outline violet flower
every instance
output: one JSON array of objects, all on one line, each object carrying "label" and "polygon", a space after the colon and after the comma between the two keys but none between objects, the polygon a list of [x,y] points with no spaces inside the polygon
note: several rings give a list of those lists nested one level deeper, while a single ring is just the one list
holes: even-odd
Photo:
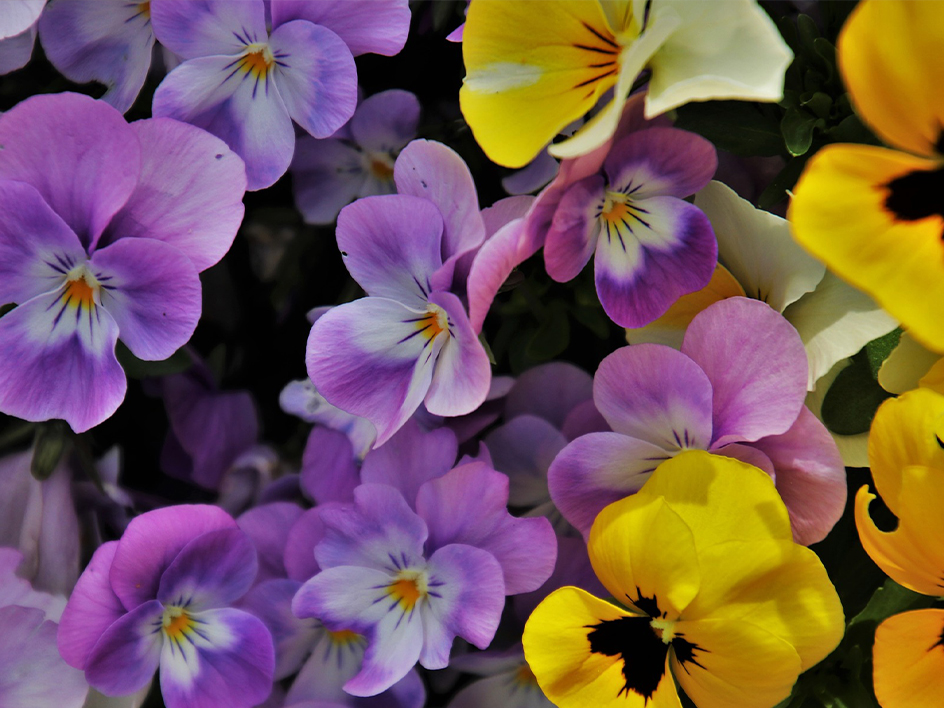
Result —
[{"label": "violet flower", "polygon": [[150,67],[154,41],[150,18],[150,0],[133,0],[125,2],[103,2],[99,0],[58,0],[47,7],[39,21],[39,34],[46,56],[56,69],[73,82],[84,83],[95,81],[105,85],[107,89],[101,99],[123,113],[130,109],[143,85]]},{"label": "violet flower", "polygon": [[414,412],[422,402],[433,415],[458,416],[473,412],[487,397],[491,373],[487,355],[478,340],[460,299],[451,291],[456,261],[483,241],[486,231],[467,166],[454,152],[436,142],[414,141],[401,153],[394,168],[399,194],[363,198],[343,209],[338,219],[337,240],[350,274],[367,291],[368,297],[333,308],[314,323],[309,339],[306,360],[308,372],[317,389],[332,405],[371,421],[377,429],[376,447],[383,444]]},{"label": "violet flower", "polygon": [[842,514],[846,497],[845,470],[834,441],[822,423],[804,406],[808,368],[805,350],[797,332],[781,315],[760,301],[735,296],[716,303],[699,313],[689,325],[680,351],[658,344],[639,344],[617,350],[602,361],[594,378],[594,402],[614,432],[589,433],[569,443],[553,462],[547,474],[551,496],[564,516],[586,536],[597,514],[610,503],[637,491],[660,463],[687,449],[699,449],[748,462],[770,473],[790,513],[794,538],[806,545],[823,539]]},{"label": "violet flower", "polygon": [[89,684],[108,696],[130,694],[143,687],[160,667],[161,689],[167,708],[214,708],[220,705],[248,708],[265,700],[272,688],[274,653],[271,635],[259,618],[231,606],[250,589],[258,568],[254,546],[229,515],[214,506],[185,505],[154,510],[132,520],[121,540],[101,545],[80,578],[63,613],[58,636],[59,651],[68,664],[84,671]]},{"label": "violet flower", "polygon": [[79,433],[107,419],[123,401],[127,382],[113,350],[119,337],[136,357],[147,360],[163,360],[188,341],[202,312],[199,272],[220,260],[230,246],[243,214],[244,170],[242,161],[217,139],[196,128],[166,119],[149,119],[129,125],[112,106],[75,94],[33,96],[0,117],[0,184],[0,301],[19,305],[0,319],[0,411],[33,421],[63,418]]},{"label": "violet flower", "polygon": [[162,44],[185,60],[164,79],[154,95],[153,115],[173,117],[199,126],[220,137],[246,161],[250,191],[270,186],[289,169],[295,145],[293,120],[314,137],[328,138],[352,116],[356,105],[357,77],[352,53],[393,50],[409,25],[409,11],[405,0],[299,3],[288,0],[271,0],[272,33],[266,27],[266,4],[261,0],[190,2],[186,0],[153,0],[151,8],[154,33]]},{"label": "violet flower", "polygon": [[358,197],[395,193],[394,164],[396,157],[406,144],[415,137],[420,115],[420,105],[415,95],[406,91],[393,89],[376,94],[360,102],[349,122],[329,138],[321,139],[306,136],[299,139],[291,168],[296,205],[308,224],[329,224],[334,222],[340,209]]}]

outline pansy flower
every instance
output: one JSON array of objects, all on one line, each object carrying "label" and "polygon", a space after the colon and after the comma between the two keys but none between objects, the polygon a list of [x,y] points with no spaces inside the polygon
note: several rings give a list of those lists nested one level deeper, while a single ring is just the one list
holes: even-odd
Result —
[{"label": "pansy flower", "polygon": [[[941,446],[944,394],[923,387],[885,402],[879,408],[873,421],[869,449],[872,474],[875,486],[885,504],[898,519],[897,528],[888,532],[878,529],[870,517],[869,506],[875,497],[865,485],[857,493],[855,503],[855,519],[862,545],[878,566],[896,582],[916,592],[935,597],[944,596],[944,522],[940,511],[944,506],[944,450]],[[944,690],[944,610],[931,608],[894,615],[883,621],[876,630],[873,654],[873,673],[875,693],[883,708],[920,708],[936,704]]]},{"label": "pansy flower", "polygon": [[248,708],[262,702],[271,692],[274,663],[273,639],[261,619],[231,606],[250,589],[258,569],[257,554],[251,542],[227,513],[212,506],[185,505],[149,511],[131,521],[121,539],[104,544],[96,551],[73,591],[60,622],[58,645],[63,658],[73,667],[84,670],[88,683],[107,695],[126,695],[143,688],[160,667],[161,691],[167,708],[209,708],[220,705]]},{"label": "pansy flower", "polygon": [[25,66],[30,60],[37,32],[37,22],[44,8],[46,0],[10,0],[4,4],[3,11],[0,15],[0,76]]},{"label": "pansy flower", "polygon": [[587,114],[611,88],[613,99],[569,140],[551,146],[550,153],[559,157],[572,157],[590,152],[612,136],[633,83],[644,68],[651,69],[646,114],[651,117],[691,101],[725,98],[774,101],[781,99],[784,72],[793,57],[769,17],[753,0],[704,3],[681,0],[621,0],[614,2],[575,0],[546,0],[522,3],[497,0],[473,0],[469,7],[462,42],[466,74],[460,96],[462,111],[480,145],[493,162],[519,168],[528,162],[569,123]]},{"label": "pansy flower", "polygon": [[637,491],[660,462],[691,448],[743,460],[763,469],[773,476],[790,513],[796,540],[806,545],[823,539],[843,513],[846,496],[845,470],[835,444],[824,425],[804,406],[807,376],[806,352],[795,330],[767,304],[738,296],[715,303],[694,318],[687,330],[680,351],[658,344],[639,344],[621,348],[603,360],[594,377],[594,402],[614,432],[593,432],[571,441],[554,460],[547,474],[551,497],[566,519],[587,535],[595,517],[608,504]]},{"label": "pansy flower", "polygon": [[151,119],[130,124],[110,105],[75,93],[31,97],[0,117],[0,266],[0,301],[19,305],[0,319],[0,411],[29,420],[65,419],[76,432],[84,431],[107,419],[123,401],[127,383],[114,351],[118,338],[141,360],[163,360],[189,340],[202,311],[199,272],[218,262],[230,247],[243,214],[242,197],[246,186],[243,162],[222,141],[194,127],[166,119]]},{"label": "pansy flower", "polygon": [[307,223],[330,224],[336,219],[340,209],[358,197],[396,193],[397,189],[394,179],[394,163],[400,151],[415,137],[420,115],[420,105],[415,95],[407,91],[393,89],[375,94],[360,103],[349,122],[329,138],[319,139],[308,136],[299,138],[291,168],[295,203]]},{"label": "pansy flower", "polygon": [[575,182],[562,194],[544,243],[544,258],[549,276],[561,283],[575,278],[593,255],[596,287],[602,306],[611,320],[624,327],[640,327],[664,313],[679,296],[701,289],[709,282],[717,260],[717,246],[710,222],[701,210],[682,199],[704,187],[717,167],[716,153],[710,142],[694,134],[672,128],[655,128],[634,132],[612,145],[600,172]]},{"label": "pansy flower", "polygon": [[588,544],[594,571],[616,602],[604,601],[579,588],[565,587],[554,592],[532,613],[523,634],[524,654],[543,691],[556,706],[680,708],[675,681],[699,708],[769,708],[788,696],[798,674],[826,657],[837,646],[844,629],[842,606],[821,562],[813,552],[792,542],[789,515],[768,475],[741,462],[692,451],[662,464],[639,493],[605,508],[595,520]]},{"label": "pansy flower", "polygon": [[944,354],[944,247],[942,241],[944,218],[940,195],[944,181],[944,109],[937,99],[941,76],[939,52],[944,23],[944,7],[936,3],[900,3],[865,0],[854,10],[840,34],[837,47],[839,67],[857,111],[878,136],[895,149],[863,145],[828,145],[813,156],[797,184],[788,215],[799,243],[841,277],[871,295],[921,343]]}]

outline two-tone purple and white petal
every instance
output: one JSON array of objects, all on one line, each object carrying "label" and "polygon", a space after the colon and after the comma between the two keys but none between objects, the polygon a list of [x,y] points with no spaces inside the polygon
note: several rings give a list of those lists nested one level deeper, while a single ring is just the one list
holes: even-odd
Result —
[{"label": "two-tone purple and white petal", "polygon": [[806,545],[823,539],[842,514],[846,494],[845,471],[836,446],[822,424],[804,407],[807,372],[806,354],[798,334],[782,316],[762,302],[738,297],[716,302],[694,318],[679,351],[663,345],[640,344],[620,349],[603,360],[594,379],[594,403],[614,432],[596,432],[574,439],[556,458],[547,473],[551,497],[564,516],[586,536],[601,508],[638,490],[651,472],[663,461],[687,449],[701,449],[744,461],[771,472],[790,512],[795,540]]}]

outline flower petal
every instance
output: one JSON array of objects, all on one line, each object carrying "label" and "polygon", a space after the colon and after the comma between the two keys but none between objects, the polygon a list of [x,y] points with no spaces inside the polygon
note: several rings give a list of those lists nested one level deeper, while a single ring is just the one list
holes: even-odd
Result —
[{"label": "flower petal", "polygon": [[373,53],[389,56],[399,53],[406,41],[411,17],[407,0],[329,0],[316,3],[294,0],[276,0],[271,3],[273,26],[277,27],[283,23],[295,19],[302,19],[329,28],[343,40],[355,56],[366,53]]},{"label": "flower petal", "polygon": [[267,37],[263,3],[258,0],[249,0],[232,6],[225,0],[208,0],[195,4],[187,0],[158,0],[151,8],[151,19],[155,34],[159,42],[172,52],[185,60],[213,55],[232,55],[240,53],[247,44],[266,42]]},{"label": "flower petal", "polygon": [[286,574],[283,560],[283,556],[289,533],[291,529],[304,512],[302,508],[293,502],[277,501],[253,507],[239,516],[237,522],[241,530],[247,535],[255,549],[258,560],[259,571],[254,580],[255,585],[272,578],[284,578]]},{"label": "flower petal", "polygon": [[523,262],[535,252],[537,248],[529,250],[524,242],[524,219],[515,219],[501,227],[494,235],[490,236],[476,253],[472,262],[467,280],[467,292],[469,303],[469,317],[474,330],[480,332],[491,304],[505,282],[516,266]]},{"label": "flower petal", "polygon": [[324,536],[324,526],[321,520],[321,510],[326,507],[322,506],[306,510],[292,526],[286,540],[283,560],[288,578],[302,582],[311,578],[320,571],[320,567],[315,559],[314,549]]},{"label": "flower petal", "polygon": [[[356,141],[363,149],[373,152],[393,153],[402,149],[416,134],[420,117],[420,104],[415,94],[400,89],[391,89],[373,95],[367,98],[358,105],[350,124],[351,133]],[[373,2],[372,7],[376,9],[377,3]]]},{"label": "flower petal", "polygon": [[544,241],[544,259],[548,274],[559,282],[566,282],[576,277],[588,262],[597,246],[599,238],[605,233],[598,218],[599,211],[605,195],[605,179],[600,175],[592,175],[572,184],[562,196]]},{"label": "flower petal", "polygon": [[873,677],[876,696],[882,705],[904,708],[921,708],[934,703],[941,696],[944,659],[941,637],[944,632],[944,611],[937,609],[923,609],[894,615],[883,621],[876,630],[873,652]]},{"label": "flower petal", "polygon": [[532,508],[550,500],[546,473],[554,459],[567,444],[567,440],[562,433],[545,420],[536,416],[526,414],[514,418],[486,435],[484,441],[492,457],[495,468],[509,477],[509,504],[514,507]]},{"label": "flower petal", "polygon": [[14,0],[7,7],[0,22],[0,40],[24,32],[38,20],[47,0]]},{"label": "flower petal", "polygon": [[137,185],[141,166],[140,147],[133,132],[119,112],[107,104],[79,94],[65,93],[34,96],[18,104],[0,118],[0,145],[5,146],[0,156],[0,178],[25,182],[36,188],[46,202],[79,237],[86,249],[92,247],[112,217],[125,204]]},{"label": "flower petal", "polygon": [[919,386],[919,382],[941,358],[940,354],[931,351],[925,348],[912,337],[909,332],[903,331],[898,344],[888,357],[882,362],[878,374],[878,380],[883,389],[896,395],[904,393]]},{"label": "flower petal", "polygon": [[109,695],[118,695],[134,693],[150,681],[159,665],[164,638],[161,628],[163,607],[157,600],[150,600],[140,605],[112,623],[95,644],[86,661],[86,678],[91,686]]},{"label": "flower petal", "polygon": [[37,27],[35,24],[28,29],[17,35],[0,40],[0,75],[4,75],[22,68],[28,64],[31,59],[37,32]]},{"label": "flower petal", "polygon": [[302,136],[297,141],[291,169],[295,202],[306,223],[317,224],[329,224],[335,221],[341,209],[359,196],[373,196],[366,188],[367,175],[364,168],[362,152],[344,141],[337,139],[318,140],[310,136]]},{"label": "flower petal", "polygon": [[353,501],[353,490],[361,481],[361,476],[355,463],[354,450],[348,437],[342,432],[316,425],[309,435],[303,455],[300,473],[300,481],[303,491],[313,500],[319,504],[335,501],[342,502]]},{"label": "flower petal", "polygon": [[559,429],[563,426],[568,414],[579,404],[593,398],[593,379],[587,372],[568,362],[558,361],[539,365],[527,370],[517,378],[505,401],[505,418],[509,420],[519,415],[530,414],[543,418]]},{"label": "flower petal", "polygon": [[138,184],[128,201],[110,224],[105,239],[116,240],[128,235],[160,240],[176,247],[189,257],[199,272],[218,262],[230,248],[244,213],[242,200],[246,187],[245,166],[242,160],[219,139],[196,127],[168,119],[147,119],[130,124],[142,146],[142,170]]}]

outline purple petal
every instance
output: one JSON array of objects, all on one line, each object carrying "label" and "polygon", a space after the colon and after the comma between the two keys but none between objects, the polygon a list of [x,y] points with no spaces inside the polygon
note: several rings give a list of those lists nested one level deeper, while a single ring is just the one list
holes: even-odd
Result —
[{"label": "purple petal", "polygon": [[495,429],[485,437],[485,442],[494,462],[494,468],[509,476],[509,505],[516,507],[532,508],[550,500],[547,484],[547,470],[559,452],[566,446],[567,442],[563,435],[546,420],[526,414],[514,418],[507,423]]},{"label": "purple petal", "polygon": [[544,259],[548,274],[559,282],[566,282],[576,277],[588,262],[597,246],[598,240],[609,238],[609,232],[601,234],[601,224],[598,218],[605,194],[603,178],[597,174],[577,182],[569,187],[560,200],[544,242]]},{"label": "purple petal", "polygon": [[444,224],[442,246],[443,261],[479,246],[485,238],[485,227],[480,213],[477,194],[472,176],[467,165],[457,153],[441,143],[425,140],[413,140],[400,154],[396,161],[394,174],[398,192],[402,195],[411,195],[425,199],[433,203],[442,215]]},{"label": "purple petal", "polygon": [[441,428],[425,432],[414,420],[410,420],[383,445],[369,452],[365,458],[361,470],[361,478],[364,483],[389,485],[397,489],[410,506],[414,506],[420,487],[428,481],[446,474],[454,465],[457,454],[457,442],[455,434],[449,429]]},{"label": "purple petal", "polygon": [[633,328],[643,326],[662,315],[680,296],[699,290],[708,284],[717,263],[717,242],[707,218],[697,207],[674,197],[655,196],[638,201],[639,216],[631,216],[614,225],[598,239],[595,255],[595,280],[598,295],[607,315],[620,326]]},{"label": "purple petal", "polygon": [[164,636],[161,630],[164,609],[159,601],[151,600],[128,612],[109,626],[94,646],[86,661],[86,678],[91,686],[108,695],[124,695],[136,692],[150,681],[159,666]]},{"label": "purple petal", "polygon": [[382,445],[413,413],[426,395],[432,378],[435,359],[443,337],[428,340],[421,332],[424,315],[395,301],[377,297],[368,297],[335,308],[321,317],[313,326],[309,337],[306,358],[308,373],[322,395],[332,404],[350,413],[370,420],[377,429],[376,446]]},{"label": "purple petal", "polygon": [[717,157],[715,149],[711,142],[693,133],[673,128],[656,127],[632,133],[614,144],[604,163],[604,169],[611,185],[638,185],[639,189],[634,194],[634,198],[643,199],[657,195],[684,198],[697,192],[709,182],[717,169]]},{"label": "purple petal", "polygon": [[453,636],[459,636],[481,649],[487,648],[493,638],[503,609],[506,590],[501,567],[492,554],[479,548],[457,544],[440,548],[430,558],[428,568],[431,593],[423,607],[424,643],[420,661],[423,666],[430,669],[446,668],[448,663]]},{"label": "purple petal", "polygon": [[754,466],[766,472],[772,479],[776,479],[776,472],[773,464],[769,457],[752,445],[736,443],[732,443],[710,450],[713,454],[738,460]]},{"label": "purple petal", "polygon": [[152,239],[126,238],[93,253],[91,264],[102,286],[101,303],[118,324],[119,337],[138,358],[153,361],[166,359],[189,340],[200,317],[202,305],[201,284],[197,272],[188,258],[174,247]]},{"label": "purple petal", "polygon": [[439,353],[428,392],[424,400],[427,410],[435,415],[448,416],[464,415],[473,412],[484,402],[489,391],[491,376],[491,367],[487,353],[473,330],[460,300],[450,292],[436,292],[430,295],[430,302],[440,306],[446,311],[451,328],[449,336]]},{"label": "purple petal", "polygon": [[143,603],[156,597],[163,573],[184,547],[192,540],[205,533],[217,530],[237,528],[236,523],[224,510],[208,505],[179,505],[154,510],[137,517],[130,522],[119,543],[110,572],[110,580],[112,588],[127,610],[131,610]]},{"label": "purple petal", "polygon": [[574,365],[567,362],[552,362],[531,368],[518,377],[506,399],[505,418],[510,419],[523,414],[535,415],[548,421],[555,427],[560,429],[570,411],[579,404],[592,398],[593,394],[593,378],[586,372]]},{"label": "purple petal", "polygon": [[327,28],[302,21],[281,24],[272,33],[270,45],[277,62],[274,79],[290,116],[306,131],[317,138],[329,138],[353,116],[357,103],[357,72],[353,58],[343,41]]},{"label": "purple petal", "polygon": [[610,427],[591,399],[575,405],[568,414],[561,428],[561,432],[568,441],[592,432],[602,432],[611,431]]},{"label": "purple petal", "polygon": [[302,488],[307,495],[318,504],[336,501],[341,502],[353,502],[353,490],[361,481],[358,468],[355,463],[353,447],[347,436],[342,432],[319,426],[315,426],[309,435],[303,455],[300,476]]},{"label": "purple petal", "polygon": [[244,595],[252,585],[258,571],[257,553],[250,538],[238,527],[207,532],[191,540],[178,554],[161,576],[157,597],[164,605],[185,606],[195,612],[229,605]]},{"label": "purple petal", "polygon": [[731,442],[754,441],[766,436],[785,433],[796,420],[805,399],[808,366],[805,350],[797,332],[781,315],[762,302],[736,296],[713,304],[693,319],[685,334],[682,350],[704,370],[713,387],[713,447]]},{"label": "purple petal", "polygon": [[397,89],[392,89],[372,95],[359,104],[350,123],[351,134],[362,149],[373,152],[394,153],[402,149],[416,134],[420,117],[420,105],[416,96],[410,92]]},{"label": "purple petal", "polygon": [[288,578],[301,582],[308,580],[320,571],[320,567],[315,559],[314,550],[318,543],[323,539],[325,530],[321,518],[321,512],[326,506],[306,510],[293,525],[289,531],[286,541],[283,559]]},{"label": "purple petal", "polygon": [[0,40],[0,76],[13,72],[27,65],[31,59],[37,33],[37,26],[33,25],[22,33]]},{"label": "purple petal", "polygon": [[516,266],[523,262],[534,253],[521,249],[525,223],[523,219],[516,219],[502,227],[482,245],[475,255],[470,268],[467,280],[467,289],[469,305],[469,317],[474,331],[480,332],[487,314],[495,297]]},{"label": "purple petal", "polygon": [[504,198],[496,202],[492,205],[482,210],[481,215],[486,228],[486,235],[490,238],[496,234],[498,230],[514,220],[524,218],[535,201],[533,197],[521,195]]},{"label": "purple petal", "polygon": [[151,7],[151,17],[154,33],[160,43],[184,60],[212,55],[237,55],[249,44],[265,42],[267,38],[264,5],[261,0],[245,0],[235,4],[224,0],[153,0]]},{"label": "purple petal", "polygon": [[[56,622],[60,620],[66,605],[66,598],[61,595],[54,595],[34,590],[29,581],[20,576],[18,572],[24,562],[24,555],[17,549],[10,547],[0,547],[0,607],[8,605],[17,605],[42,610],[47,618]],[[30,452],[20,456],[26,464],[25,472],[29,475]],[[4,484],[0,492],[8,491]],[[0,468],[0,476],[7,471]],[[12,502],[17,503],[22,500],[14,498]]]},{"label": "purple petal", "polygon": [[78,238],[59,216],[50,209],[36,189],[25,183],[5,180],[0,183],[0,210],[5,215],[0,224],[0,298],[4,303],[23,302],[31,298],[58,288],[64,280],[64,264],[83,262],[87,257]]},{"label": "purple petal", "polygon": [[347,413],[329,404],[317,390],[311,380],[307,378],[291,382],[282,391],[279,399],[280,405],[285,412],[299,417],[309,423],[318,423],[346,434],[350,440],[355,454],[359,460],[363,458],[372,445],[376,436],[376,432],[372,424],[365,419]]},{"label": "purple petal", "polygon": [[789,512],[795,542],[807,545],[823,540],[842,515],[845,506],[847,491],[845,468],[835,442],[823,424],[804,406],[795,422],[786,433],[763,438],[752,445],[770,458],[776,471],[776,486]]},{"label": "purple petal", "polygon": [[198,128],[170,119],[148,119],[130,124],[142,145],[142,169],[137,188],[109,226],[105,239],[115,240],[130,235],[163,241],[177,248],[190,258],[198,272],[218,262],[230,248],[244,213],[242,198],[246,188],[245,166],[242,160],[219,139]]},{"label": "purple petal", "polygon": [[363,153],[341,140],[331,139],[318,140],[308,135],[298,139],[291,167],[292,181],[296,205],[307,224],[329,224],[335,221],[341,209],[359,196],[371,196],[365,189],[367,176],[363,163]]},{"label": "purple petal", "polygon": [[118,4],[102,3],[97,0],[73,0],[69,2],[52,2],[43,14],[39,23],[40,36],[46,56],[59,72],[75,83],[88,83],[94,81],[104,84],[108,89],[101,99],[123,113],[130,109],[143,85],[150,67],[154,38],[151,26],[149,8],[144,2],[129,2]]},{"label": "purple petal", "polygon": [[708,450],[712,437],[712,388],[707,376],[690,358],[669,347],[652,344],[639,344],[619,349],[601,362],[594,378],[594,403],[614,431],[648,442],[668,451],[691,448]]},{"label": "purple petal", "polygon": [[[263,77],[256,72],[245,69],[238,56],[209,56],[188,60],[169,73],[154,94],[153,113],[154,117],[168,117],[197,126],[223,140],[245,162],[248,190],[253,191],[270,186],[287,171],[292,159],[295,137],[290,116],[270,71]],[[256,4],[241,1],[239,7]]]},{"label": "purple petal", "polygon": [[407,0],[321,0],[316,3],[294,0],[272,0],[272,25],[276,27],[291,20],[302,19],[329,28],[343,40],[355,56],[366,53],[375,53],[388,56],[396,55],[405,45],[410,23],[410,12]]},{"label": "purple petal", "polygon": [[557,457],[548,472],[548,482],[551,498],[566,520],[587,537],[598,513],[606,506],[638,491],[658,465],[672,455],[651,443],[616,433],[590,433],[573,441]]},{"label": "purple petal", "polygon": [[91,651],[105,630],[127,612],[112,589],[109,580],[109,575],[118,542],[113,541],[104,544],[97,549],[77,582],[59,622],[58,647],[62,656],[67,663],[79,669],[85,669]]},{"label": "purple petal", "polygon": [[315,701],[314,705],[347,706],[353,703],[360,706],[360,702],[345,693],[342,686],[357,673],[362,663],[366,639],[362,636],[349,633],[333,633],[315,619],[302,620],[315,623],[319,628],[309,646],[310,655],[293,681],[286,699],[287,706],[308,705],[307,701]]},{"label": "purple petal", "polygon": [[312,646],[325,631],[314,620],[297,618],[291,611],[291,603],[302,583],[285,579],[272,579],[261,583],[252,588],[241,603],[241,607],[262,620],[272,635],[275,649],[276,660],[274,677],[276,682],[297,672],[311,651]]},{"label": "purple petal", "polygon": [[464,544],[488,551],[500,563],[503,574],[506,594],[510,595],[537,589],[547,580],[554,567],[557,545],[550,523],[545,518],[516,518],[507,513],[509,478],[479,462],[455,468],[444,476],[426,483],[419,491],[416,504],[417,512],[426,522],[429,530],[428,549],[435,550],[451,544]]},{"label": "purple petal", "polygon": [[0,19],[0,39],[18,35],[32,26],[39,18],[45,4],[46,0],[15,0],[7,3]]},{"label": "purple petal", "polygon": [[461,43],[463,39],[465,24],[464,22],[450,33],[446,38],[447,41],[455,43]]},{"label": "purple petal", "polygon": [[381,569],[389,573],[420,564],[424,556],[423,547],[428,535],[426,523],[410,507],[397,490],[386,485],[364,484],[355,489],[355,502],[351,504],[334,504],[322,507],[321,517],[326,533],[315,550],[315,556],[322,569],[352,565]]},{"label": "purple petal", "polygon": [[18,306],[0,319],[0,411],[33,421],[63,418],[77,432],[84,432],[111,416],[123,400],[127,386],[124,373],[117,361],[114,350],[118,335],[118,326],[104,308],[96,305],[76,304],[78,298],[70,298],[71,291],[65,286],[58,291],[38,296]]},{"label": "purple petal", "polygon": [[460,690],[448,704],[448,708],[479,708],[483,706],[505,706],[517,708],[553,708],[553,704],[545,697],[522,655],[518,669],[482,679],[474,681]]},{"label": "purple petal", "polygon": [[0,117],[0,144],[6,147],[0,154],[0,178],[25,182],[36,188],[46,202],[78,236],[85,247],[92,247],[112,217],[126,202],[137,184],[141,165],[140,146],[133,132],[119,112],[107,104],[83,95],[65,93],[40,95],[28,98]]},{"label": "purple petal", "polygon": [[251,541],[256,551],[259,567],[255,580],[255,584],[274,578],[286,578],[286,573],[283,558],[290,531],[305,511],[293,502],[272,502],[248,510],[237,519],[240,528]]},{"label": "purple petal", "polygon": [[342,210],[338,218],[337,241],[348,271],[370,296],[390,298],[413,307],[424,308],[431,289],[430,278],[441,265],[440,246],[442,231],[442,219],[436,207],[425,200],[403,195],[386,195],[361,199]]},{"label": "purple petal", "polygon": [[506,177],[502,181],[502,188],[511,195],[520,195],[529,194],[539,190],[555,178],[559,170],[559,162],[546,151],[542,151],[527,165],[523,168]]},{"label": "purple petal", "polygon": [[224,705],[230,708],[251,708],[266,699],[272,689],[275,660],[275,654],[271,635],[263,622],[249,613],[237,609],[226,608],[205,611],[195,615],[201,622],[199,635],[195,631],[179,642],[166,641],[160,658],[161,670],[160,674],[161,690],[167,708],[216,708]]},{"label": "purple petal", "polygon": [[5,708],[35,708],[45,706],[55,706],[59,708],[82,708],[88,691],[88,686],[81,672],[67,665],[60,656],[56,648],[56,625],[53,621],[45,619],[43,611],[37,609],[14,605],[0,608],[0,636],[4,637],[0,651],[0,697]]}]

